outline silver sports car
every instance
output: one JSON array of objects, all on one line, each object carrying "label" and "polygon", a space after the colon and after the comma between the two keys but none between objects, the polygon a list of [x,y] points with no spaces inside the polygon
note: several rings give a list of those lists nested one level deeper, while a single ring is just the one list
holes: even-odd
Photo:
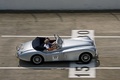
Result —
[{"label": "silver sports car", "polygon": [[89,63],[93,58],[98,57],[98,55],[96,49],[95,42],[93,40],[86,36],[86,37],[73,38],[67,39],[63,39],[57,35],[54,35],[55,39],[54,40],[50,40],[50,43],[53,43],[57,45],[57,48],[54,50],[47,50],[44,46],[45,43],[44,42],[46,38],[47,37],[37,37],[33,40],[22,44],[18,46],[17,47],[17,56],[20,60],[29,61],[30,61],[35,64],[40,64],[44,62],[53,61],[79,61],[83,63]]}]

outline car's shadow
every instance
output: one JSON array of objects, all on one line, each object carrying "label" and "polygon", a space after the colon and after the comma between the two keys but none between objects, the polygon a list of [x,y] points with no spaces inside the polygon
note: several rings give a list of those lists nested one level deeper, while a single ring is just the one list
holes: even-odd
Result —
[{"label": "car's shadow", "polygon": [[45,62],[39,65],[36,65],[30,62],[19,60],[19,66],[22,67],[69,67],[69,63],[71,62],[68,61],[63,61],[49,62]]},{"label": "car's shadow", "polygon": [[[39,65],[35,65],[30,62],[26,62],[26,61],[19,60],[19,65],[17,66],[22,67],[48,67],[55,68],[53,67],[64,68],[62,67],[67,68],[69,68],[71,61],[63,61],[49,62],[45,62]],[[96,67],[100,66],[100,62],[97,58],[96,60],[94,60],[95,64],[95,68]],[[80,65],[84,63],[79,62],[75,62],[76,64],[80,64]],[[90,64],[85,64],[88,65]]]}]

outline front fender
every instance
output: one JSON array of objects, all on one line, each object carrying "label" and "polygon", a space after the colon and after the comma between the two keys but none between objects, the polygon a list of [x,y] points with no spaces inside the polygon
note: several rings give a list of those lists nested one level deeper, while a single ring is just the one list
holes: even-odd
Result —
[{"label": "front fender", "polygon": [[23,52],[23,53],[19,55],[19,59],[26,61],[31,61],[31,58],[32,56],[37,54],[42,56],[45,57],[42,52]]},{"label": "front fender", "polygon": [[96,53],[96,52],[90,49],[78,49],[76,50],[71,50],[73,51],[70,50],[64,51],[64,56],[67,58],[64,60],[71,60],[69,61],[74,60],[79,60],[79,56],[83,53],[88,52],[86,53],[91,53],[92,55],[92,57],[94,57]]}]

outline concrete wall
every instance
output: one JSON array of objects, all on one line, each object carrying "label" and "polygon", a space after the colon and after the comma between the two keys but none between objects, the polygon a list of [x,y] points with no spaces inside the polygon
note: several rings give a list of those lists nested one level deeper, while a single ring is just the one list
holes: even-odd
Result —
[{"label": "concrete wall", "polygon": [[98,9],[96,10],[111,9],[120,9],[120,0],[0,0],[0,10],[91,10],[91,9],[93,10],[96,9],[94,10]]}]

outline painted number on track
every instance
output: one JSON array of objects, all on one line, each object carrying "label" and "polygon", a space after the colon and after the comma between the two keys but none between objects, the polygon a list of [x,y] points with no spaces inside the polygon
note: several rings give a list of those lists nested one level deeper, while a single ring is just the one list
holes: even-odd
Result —
[{"label": "painted number on track", "polygon": [[95,63],[94,60],[89,64],[80,64],[72,63],[70,64],[69,73],[69,78],[95,78],[96,77],[95,73],[96,73],[95,67]]}]

